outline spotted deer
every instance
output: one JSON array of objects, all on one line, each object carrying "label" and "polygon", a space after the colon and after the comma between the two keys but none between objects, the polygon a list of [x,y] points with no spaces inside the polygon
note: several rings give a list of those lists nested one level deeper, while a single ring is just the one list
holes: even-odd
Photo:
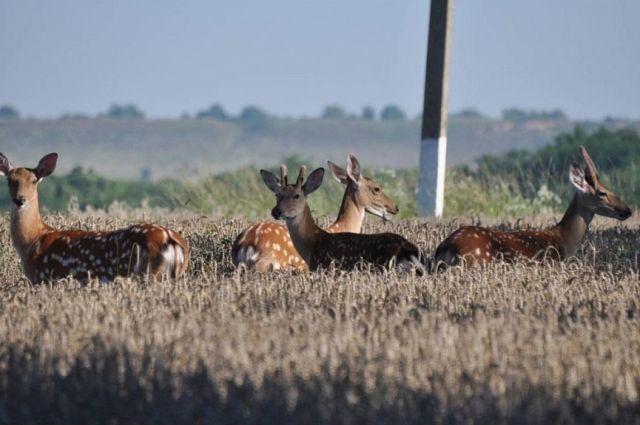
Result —
[{"label": "spotted deer", "polygon": [[0,152],[0,173],[7,178],[11,201],[11,236],[13,244],[20,258],[24,272],[32,283],[57,280],[70,276],[83,280],[95,277],[103,281],[111,280],[118,276],[147,275],[155,279],[176,278],[184,273],[188,265],[189,249],[187,242],[177,232],[154,224],[141,224],[118,230],[101,232],[73,230],[58,230],[43,222],[40,215],[37,187],[42,179],[52,174],[56,166],[58,156],[55,152],[44,156],[35,168],[14,168],[4,155]]},{"label": "spotted deer", "polygon": [[566,212],[558,224],[545,230],[504,232],[475,226],[462,227],[451,234],[437,247],[433,262],[434,266],[458,265],[464,258],[465,264],[473,264],[489,262],[499,259],[512,261],[518,258],[563,260],[574,255],[582,241],[594,216],[599,215],[617,219],[622,221],[630,217],[632,213],[630,209],[619,197],[604,186],[599,177],[595,164],[584,147],[579,147],[586,166],[584,170],[574,162],[570,168],[569,179],[577,190]]},{"label": "spotted deer", "polygon": [[362,262],[377,266],[387,267],[395,262],[398,269],[415,269],[420,275],[424,271],[419,248],[399,235],[390,233],[372,234],[346,233],[330,233],[317,226],[305,198],[321,185],[324,175],[324,168],[318,168],[311,173],[306,181],[304,181],[305,167],[301,168],[295,184],[288,183],[286,166],[282,165],[280,180],[271,172],[264,170],[260,171],[263,181],[270,190],[276,194],[277,202],[271,213],[275,219],[284,219],[294,247],[312,271],[329,267],[333,264],[340,269],[352,269]]},{"label": "spotted deer", "polygon": [[[396,205],[374,180],[361,175],[360,165],[355,156],[349,155],[347,159],[347,165],[346,170],[329,161],[327,163],[335,178],[346,186],[339,212],[336,221],[324,230],[330,233],[345,232],[360,233],[366,211],[385,220],[398,213],[399,209]],[[258,271],[281,270],[289,270],[308,271],[308,267],[304,260],[298,255],[285,225],[273,222],[258,222],[243,231],[236,239],[232,247],[232,260],[235,265],[244,264]]]}]

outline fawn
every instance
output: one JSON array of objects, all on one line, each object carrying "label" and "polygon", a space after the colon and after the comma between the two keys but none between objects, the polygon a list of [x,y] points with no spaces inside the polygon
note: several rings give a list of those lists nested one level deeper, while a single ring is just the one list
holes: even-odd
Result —
[{"label": "fawn", "polygon": [[272,216],[276,219],[284,219],[294,246],[311,271],[329,267],[333,264],[340,269],[352,269],[360,263],[367,263],[386,268],[394,262],[399,269],[415,269],[418,274],[424,273],[424,267],[420,261],[421,255],[418,247],[397,234],[388,233],[376,234],[341,233],[330,233],[317,226],[305,198],[321,186],[324,175],[324,168],[318,168],[311,173],[306,181],[304,181],[306,167],[301,168],[295,184],[288,184],[286,166],[282,165],[280,179],[267,170],[260,170],[265,185],[277,196],[277,204],[272,210]]},{"label": "fawn", "polygon": [[575,254],[585,235],[595,214],[617,219],[622,221],[630,217],[632,213],[630,209],[619,197],[604,186],[599,177],[595,164],[584,147],[579,147],[586,166],[584,170],[574,162],[570,168],[569,179],[576,188],[576,192],[566,212],[558,224],[545,230],[504,232],[475,226],[462,227],[451,234],[437,247],[433,262],[434,266],[445,265],[457,265],[463,260],[468,264],[489,262],[498,259],[512,261],[518,258],[540,259],[544,258],[563,260]]},{"label": "fawn", "polygon": [[0,153],[0,173],[7,178],[12,205],[11,210],[11,236],[13,244],[20,258],[24,272],[32,283],[57,280],[70,276],[83,280],[96,276],[102,281],[111,280],[118,276],[145,275],[158,279],[169,277],[176,278],[184,274],[188,264],[189,247],[185,239],[175,231],[153,224],[141,224],[114,231],[100,232],[73,230],[57,230],[43,222],[40,215],[37,187],[42,179],[52,174],[56,166],[58,156],[55,152],[44,156],[35,168],[13,168],[4,154]]},{"label": "fawn", "polygon": [[[361,175],[360,165],[355,156],[349,155],[347,159],[347,165],[346,170],[329,161],[327,163],[336,179],[346,185],[345,191],[336,221],[324,230],[330,233],[345,232],[360,233],[365,212],[380,217],[384,220],[398,213],[399,209],[395,204],[374,180]],[[279,270],[289,270],[308,271],[307,263],[298,255],[285,224],[271,222],[258,222],[243,231],[236,239],[232,247],[232,260],[235,265],[244,264],[258,271]]]}]

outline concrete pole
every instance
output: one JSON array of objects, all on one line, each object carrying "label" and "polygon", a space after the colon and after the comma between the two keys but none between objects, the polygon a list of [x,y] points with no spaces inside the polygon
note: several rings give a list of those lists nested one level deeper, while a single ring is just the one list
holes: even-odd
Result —
[{"label": "concrete pole", "polygon": [[449,71],[453,0],[431,0],[427,53],[422,129],[421,139],[420,170],[418,201],[420,213],[424,215],[441,216],[444,208],[444,189],[446,162]]}]

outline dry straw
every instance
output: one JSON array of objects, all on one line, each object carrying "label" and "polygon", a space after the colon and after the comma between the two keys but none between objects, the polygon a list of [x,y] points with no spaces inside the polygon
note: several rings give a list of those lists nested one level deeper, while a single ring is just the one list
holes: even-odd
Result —
[{"label": "dry straw", "polygon": [[[9,239],[7,218],[0,219],[0,423],[36,423],[55,419],[57,423],[354,423],[639,423],[640,376],[640,285],[638,281],[639,220],[633,219],[621,225],[597,218],[577,257],[562,264],[497,264],[485,269],[455,269],[425,278],[387,273],[329,271],[313,274],[252,274],[233,270],[229,258],[230,241],[248,224],[242,220],[214,221],[190,216],[163,218],[159,222],[185,233],[193,247],[192,267],[186,279],[159,284],[122,280],[110,284],[66,282],[53,286],[29,287]],[[365,226],[364,232],[393,231],[404,235],[430,253],[442,238],[465,220],[450,222],[412,220]],[[57,215],[46,218],[57,226],[115,228],[129,221],[79,215],[71,217]],[[549,218],[512,223],[483,222],[483,224],[522,228],[522,223],[550,224]]]}]

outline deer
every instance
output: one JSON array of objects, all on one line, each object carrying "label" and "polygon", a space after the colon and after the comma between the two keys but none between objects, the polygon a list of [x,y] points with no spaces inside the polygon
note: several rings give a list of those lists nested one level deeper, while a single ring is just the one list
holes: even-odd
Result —
[{"label": "deer", "polygon": [[324,176],[324,168],[319,168],[310,173],[305,182],[306,166],[301,167],[295,184],[289,184],[286,165],[281,165],[280,170],[280,179],[267,170],[259,170],[265,184],[276,196],[277,202],[271,213],[275,220],[284,219],[294,247],[312,272],[330,268],[333,264],[337,269],[350,270],[361,264],[373,265],[376,269],[387,268],[394,264],[398,270],[414,270],[420,275],[424,273],[424,266],[421,262],[421,254],[418,247],[401,236],[393,233],[367,234],[339,232],[331,233],[321,228],[316,224],[306,199],[312,193],[320,187]]},{"label": "deer", "polygon": [[11,202],[11,215],[10,230],[12,242],[20,258],[24,273],[32,284],[57,281],[71,276],[81,281],[87,281],[94,277],[103,282],[112,280],[119,276],[124,277],[145,275],[157,280],[180,277],[187,269],[189,257],[189,245],[181,235],[174,231],[158,225],[144,223],[113,231],[58,230],[43,222],[39,209],[38,184],[55,170],[58,157],[57,153],[51,153],[43,157],[35,168],[13,167],[5,155],[0,152],[0,173],[7,178]]},{"label": "deer", "polygon": [[475,226],[464,226],[453,232],[437,247],[432,264],[437,269],[448,266],[457,265],[464,261],[467,265],[488,263],[497,260],[514,261],[520,258],[537,261],[545,259],[549,260],[562,261],[576,253],[594,216],[598,215],[624,221],[632,215],[631,209],[622,201],[620,197],[611,191],[602,183],[595,164],[585,148],[581,145],[580,149],[585,165],[584,169],[574,162],[570,165],[569,180],[575,188],[575,193],[564,215],[558,224],[543,230],[530,230],[506,232]]},{"label": "deer", "polygon": [[[346,232],[353,233],[360,233],[366,212],[386,220],[399,212],[399,208],[374,180],[361,174],[360,164],[356,157],[348,154],[346,170],[330,161],[326,162],[336,180],[345,185],[345,190],[337,217],[334,223],[324,229],[330,233]],[[232,245],[232,260],[235,266],[243,264],[260,272],[275,270],[289,270],[305,272],[309,270],[307,264],[300,256],[294,246],[286,226],[280,223],[270,222],[258,222],[241,232]]]}]

